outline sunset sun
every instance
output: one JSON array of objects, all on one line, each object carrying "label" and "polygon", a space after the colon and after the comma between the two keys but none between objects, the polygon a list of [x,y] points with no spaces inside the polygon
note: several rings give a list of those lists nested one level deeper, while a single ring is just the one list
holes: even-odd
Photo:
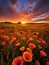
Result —
[{"label": "sunset sun", "polygon": [[26,24],[26,22],[21,22],[21,24]]}]

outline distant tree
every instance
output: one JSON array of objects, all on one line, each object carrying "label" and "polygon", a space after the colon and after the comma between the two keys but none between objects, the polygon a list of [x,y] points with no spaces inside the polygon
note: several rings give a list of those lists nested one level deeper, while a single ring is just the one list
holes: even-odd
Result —
[{"label": "distant tree", "polygon": [[10,23],[11,25],[11,22],[4,21],[6,22],[4,23]]},{"label": "distant tree", "polygon": [[21,22],[16,23],[19,24],[21,24]]},{"label": "distant tree", "polygon": [[7,23],[7,21],[4,22]]}]

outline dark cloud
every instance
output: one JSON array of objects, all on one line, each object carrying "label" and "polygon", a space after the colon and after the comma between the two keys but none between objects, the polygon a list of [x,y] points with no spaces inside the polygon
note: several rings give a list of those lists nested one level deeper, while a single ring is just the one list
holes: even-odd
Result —
[{"label": "dark cloud", "polygon": [[2,20],[6,19],[4,20],[12,20],[10,19],[15,20],[18,16],[18,15],[14,10],[13,12],[12,8],[6,8],[8,9],[4,8],[0,8],[0,19]]},{"label": "dark cloud", "polygon": [[11,4],[15,5],[16,3],[17,5],[18,0],[9,0]]},{"label": "dark cloud", "polygon": [[38,1],[36,0],[27,0],[31,3],[35,1]]},{"label": "dark cloud", "polygon": [[28,6],[30,7],[34,7],[36,4],[36,0],[35,2],[29,3]]},{"label": "dark cloud", "polygon": [[[0,4],[1,2],[0,7],[0,16],[2,17],[3,16],[8,18],[9,17],[10,18],[18,15],[17,14],[11,7],[10,8],[8,4],[10,3],[6,0],[0,0]],[[16,1],[12,0],[14,1],[10,0],[14,3],[16,3],[17,0]]]}]

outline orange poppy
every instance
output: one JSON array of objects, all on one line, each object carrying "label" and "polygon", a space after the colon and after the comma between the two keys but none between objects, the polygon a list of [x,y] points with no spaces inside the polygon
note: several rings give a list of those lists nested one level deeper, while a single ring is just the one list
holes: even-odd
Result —
[{"label": "orange poppy", "polygon": [[35,32],[36,35],[39,35],[39,32]]},{"label": "orange poppy", "polygon": [[40,51],[40,55],[44,57],[48,56],[47,55],[44,51]]},{"label": "orange poppy", "polygon": [[33,41],[33,38],[31,37],[30,36],[29,41]]},{"label": "orange poppy", "polygon": [[14,45],[16,46],[20,46],[20,42],[19,42]]},{"label": "orange poppy", "polygon": [[26,37],[21,38],[25,41],[26,41]]},{"label": "orange poppy", "polygon": [[32,60],[32,54],[30,52],[26,51],[23,53],[23,57],[24,61],[29,62],[33,61]]},{"label": "orange poppy", "polygon": [[25,49],[25,47],[23,45],[20,49],[20,51],[24,51]]},{"label": "orange poppy", "polygon": [[24,57],[20,56],[18,57],[17,57],[13,60],[11,65],[23,65],[23,58]]},{"label": "orange poppy", "polygon": [[30,38],[26,41],[28,42],[32,42],[33,40],[33,38],[32,37],[28,37]]},{"label": "orange poppy", "polygon": [[36,48],[36,45],[32,43],[31,44],[30,42],[29,47],[32,49]]},{"label": "orange poppy", "polygon": [[32,50],[30,48],[26,48],[26,52],[27,51],[31,53],[32,53]]}]

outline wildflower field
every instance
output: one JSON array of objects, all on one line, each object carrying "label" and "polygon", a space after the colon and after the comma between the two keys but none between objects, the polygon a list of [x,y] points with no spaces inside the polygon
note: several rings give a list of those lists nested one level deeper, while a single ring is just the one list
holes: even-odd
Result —
[{"label": "wildflower field", "polygon": [[0,23],[0,65],[49,65],[49,24],[11,24],[7,23],[9,24],[5,23]]}]

